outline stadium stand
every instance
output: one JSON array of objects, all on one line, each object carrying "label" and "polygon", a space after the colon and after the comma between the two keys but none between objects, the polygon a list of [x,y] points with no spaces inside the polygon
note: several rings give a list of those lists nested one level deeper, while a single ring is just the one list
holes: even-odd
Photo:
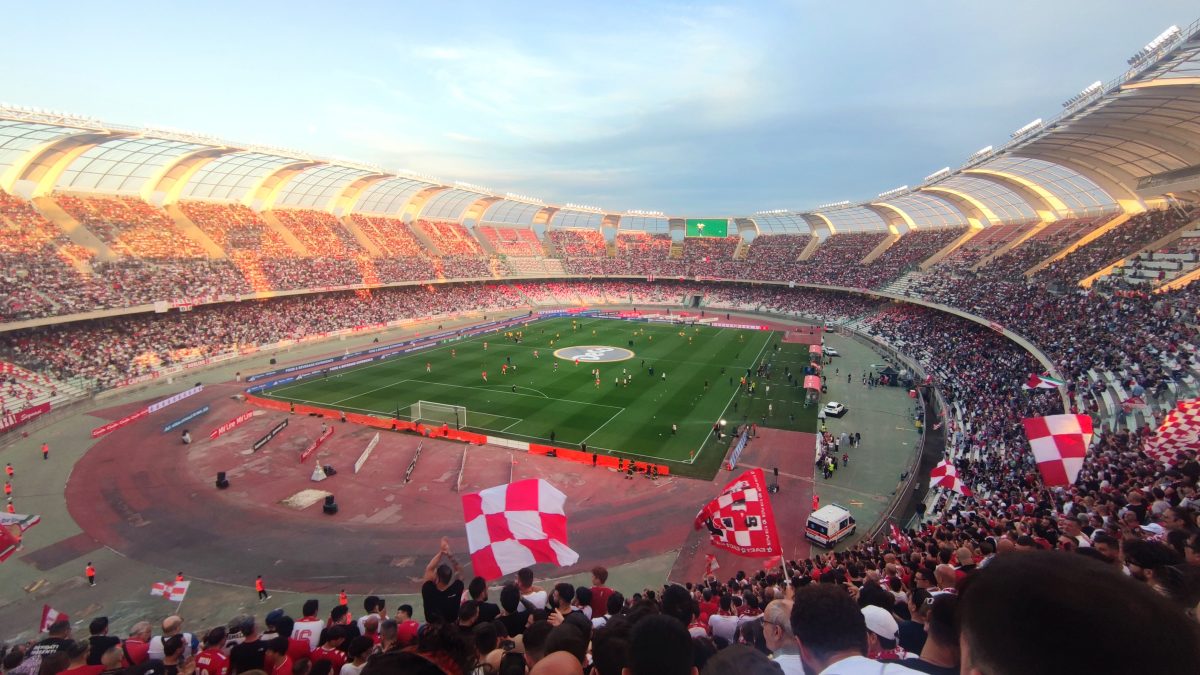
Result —
[{"label": "stadium stand", "polygon": [[480,225],[475,228],[477,233],[490,244],[495,252],[501,255],[519,257],[544,257],[544,248],[536,233],[532,229],[526,228]]}]

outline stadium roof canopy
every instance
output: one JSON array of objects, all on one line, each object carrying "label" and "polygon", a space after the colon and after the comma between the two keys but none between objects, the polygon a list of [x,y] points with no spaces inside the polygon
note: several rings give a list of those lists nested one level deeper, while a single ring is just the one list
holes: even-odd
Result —
[{"label": "stadium roof canopy", "polygon": [[[895,189],[875,199],[801,211],[770,212],[743,217],[763,234],[882,230],[991,225],[1145,209],[1145,200],[1166,197],[1200,200],[1200,20],[1181,30],[1173,27],[1132,57],[1127,71],[1107,83],[1097,82],[1064,102],[1062,111],[1047,121],[1039,119],[1014,132],[1006,143],[974,153],[960,168],[937,171],[915,187]],[[232,201],[258,208],[310,208],[423,218],[522,225],[545,221],[544,208],[551,227],[596,227],[619,220],[620,229],[669,233],[671,220],[664,215],[608,214],[532,203],[463,184],[449,185],[433,178],[279,148],[233,143],[209,136],[164,129],[138,128],[50,111],[0,106],[0,190],[29,197],[64,191],[134,194],[163,205],[182,199]]]}]

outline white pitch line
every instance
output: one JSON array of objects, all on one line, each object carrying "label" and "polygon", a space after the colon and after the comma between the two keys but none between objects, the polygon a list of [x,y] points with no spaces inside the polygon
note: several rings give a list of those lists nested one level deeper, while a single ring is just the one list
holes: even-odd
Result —
[{"label": "white pitch line", "polygon": [[350,396],[331,403],[328,405],[336,405],[344,401],[346,401],[378,391],[411,381],[410,379],[406,379],[395,382]]},{"label": "white pitch line", "polygon": [[[760,362],[763,352],[770,343],[771,338],[777,331],[771,331],[768,334],[759,353],[751,363],[753,369],[754,364]],[[735,389],[720,416],[720,419],[725,418],[727,412],[734,399],[739,394],[740,387]],[[708,439],[707,434],[705,439],[695,453],[684,463],[693,464],[702,452],[704,446]]]},{"label": "white pitch line", "polygon": [[604,423],[581,441],[580,444],[585,444],[588,439],[589,439],[610,423],[614,419],[623,412],[625,411],[625,407],[619,410]]},{"label": "white pitch line", "polygon": [[[558,401],[590,406],[612,408],[620,408],[616,406],[551,397],[541,396],[536,396],[529,394],[523,394],[519,392],[503,391],[495,391],[496,394],[520,396]],[[437,382],[427,382],[421,381],[427,384],[475,390],[488,390],[488,387],[481,385],[468,386]]]}]

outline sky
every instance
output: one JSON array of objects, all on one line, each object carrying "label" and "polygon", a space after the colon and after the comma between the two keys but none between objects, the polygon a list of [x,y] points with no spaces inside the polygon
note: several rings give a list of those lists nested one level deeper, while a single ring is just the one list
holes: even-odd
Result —
[{"label": "sky", "polygon": [[1037,117],[1052,118],[1066,100],[1096,80],[1110,81],[1125,70],[1127,58],[1173,23],[1183,28],[1200,17],[1195,0],[1127,0],[779,2],[712,3],[706,2],[226,2],[52,2],[6,25],[0,69],[0,102],[74,113],[115,123],[176,129],[431,175],[562,203],[592,204],[613,212],[636,209],[702,217],[737,215],[772,209],[802,210],[841,200],[860,201],[958,164],[984,145],[1001,146],[1011,132]]}]

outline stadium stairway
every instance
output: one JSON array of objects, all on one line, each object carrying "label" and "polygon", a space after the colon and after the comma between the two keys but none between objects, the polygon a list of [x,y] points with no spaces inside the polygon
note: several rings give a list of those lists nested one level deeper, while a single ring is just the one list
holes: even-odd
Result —
[{"label": "stadium stairway", "polygon": [[966,232],[919,264],[920,271],[926,271],[950,255],[977,235],[985,230],[981,227],[968,227]]},{"label": "stadium stairway", "polygon": [[861,264],[868,264],[873,262],[881,256],[896,242],[900,239],[901,235],[893,233],[884,238],[876,247],[861,260]]},{"label": "stadium stairway", "polygon": [[270,211],[262,211],[258,214],[267,226],[279,234],[291,249],[298,255],[302,257],[312,257],[304,244]]},{"label": "stadium stairway", "polygon": [[363,232],[348,214],[336,219],[354,238],[362,248],[366,250],[373,258],[389,257],[372,239]]},{"label": "stadium stairway", "polygon": [[[1173,243],[1189,232],[1195,230],[1200,223],[1200,219],[1193,220],[1162,237],[1142,247],[1132,254],[1132,258],[1145,253],[1152,253]],[[1109,274],[1115,269],[1127,261],[1130,257],[1126,257],[1112,263],[1080,281],[1080,285],[1086,288],[1091,286],[1096,280]]]},{"label": "stadium stairway", "polygon": [[896,279],[883,286],[880,290],[903,296],[910,296],[910,288],[921,280],[924,276],[923,272],[916,270],[904,274]]},{"label": "stadium stairway", "polygon": [[973,272],[977,271],[996,259],[1015,249],[1031,239],[1051,224],[1051,221],[1041,221],[1013,238],[1008,242],[993,251],[989,254],[982,257],[968,269]]},{"label": "stadium stairway", "polygon": [[[113,261],[119,258],[101,239],[72,217],[54,201],[52,197],[45,196],[32,199],[32,204],[46,219],[57,226],[70,238],[72,242],[87,249],[95,254],[97,262]],[[90,266],[85,268],[88,275],[91,273]]]},{"label": "stadium stairway", "polygon": [[1059,260],[1129,220],[1135,214],[1120,213],[1101,225],[1092,228],[1081,236],[1069,243],[1057,252],[1028,269],[1023,273],[1028,279],[1052,263]]},{"label": "stadium stairway", "polygon": [[812,256],[820,246],[821,240],[816,234],[813,234],[804,248],[798,257],[798,261],[805,261],[812,257]]},{"label": "stadium stairway", "polygon": [[192,221],[188,218],[177,204],[170,204],[165,206],[163,210],[181,232],[201,246],[211,259],[223,259],[227,257],[226,253],[202,230]]}]

